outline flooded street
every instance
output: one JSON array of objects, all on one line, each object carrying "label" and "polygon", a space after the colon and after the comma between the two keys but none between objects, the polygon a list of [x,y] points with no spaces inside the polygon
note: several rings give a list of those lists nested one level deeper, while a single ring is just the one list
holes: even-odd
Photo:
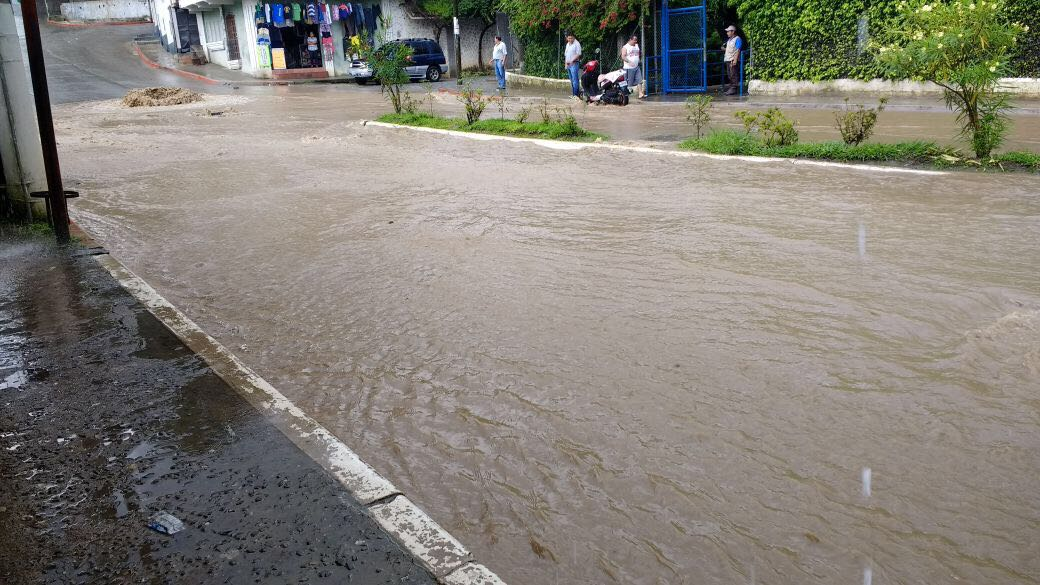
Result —
[{"label": "flooded street", "polygon": [[66,185],[81,192],[72,216],[142,277],[403,490],[509,584],[629,584],[1040,583],[1040,179],[1029,174],[890,172],[589,149],[576,151],[369,127],[343,119],[377,109],[378,93],[342,95],[221,97],[214,103],[136,113],[96,104],[58,107],[56,115]]}]

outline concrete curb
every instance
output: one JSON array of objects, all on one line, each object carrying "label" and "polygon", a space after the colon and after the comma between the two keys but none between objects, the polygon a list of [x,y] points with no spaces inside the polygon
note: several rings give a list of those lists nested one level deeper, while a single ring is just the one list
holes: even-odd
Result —
[{"label": "concrete curb", "polygon": [[[748,81],[748,93],[752,95],[761,95],[784,96],[866,94],[908,96],[941,96],[942,88],[931,83],[906,80],[886,80],[878,79],[868,80],[839,79],[818,82],[793,80],[769,82],[758,80]],[[1019,97],[1031,98],[1040,97],[1040,79],[1026,78],[1003,78],[1000,83],[1002,92]]]},{"label": "concrete curb", "polygon": [[558,79],[538,77],[520,74],[507,71],[506,76],[507,84],[522,87],[533,87],[538,88],[561,89],[570,91],[571,87],[569,79]]},{"label": "concrete curb", "polygon": [[115,278],[124,289],[140,302],[190,349],[205,361],[212,370],[304,452],[325,469],[359,501],[364,505],[379,525],[393,537],[441,582],[447,585],[505,585],[502,581],[485,567],[474,563],[471,554],[461,543],[410,501],[391,483],[363,461],[345,444],[295,405],[170,303],[142,279],[109,254],[96,255],[96,261]]},{"label": "concrete curb", "polygon": [[629,152],[636,152],[684,158],[706,158],[720,160],[738,160],[756,163],[767,163],[840,168],[871,172],[912,174],[930,176],[940,176],[950,174],[945,171],[939,171],[836,162],[799,159],[710,154],[698,152],[671,150],[617,144],[568,142],[543,139],[493,135],[396,124],[374,121],[363,121],[362,125],[396,129],[402,129],[446,135],[481,141],[497,140],[501,141],[530,143],[556,150],[604,149]]},{"label": "concrete curb", "polygon": [[129,20],[107,21],[85,22],[87,21],[58,21],[48,18],[46,22],[50,26],[70,28],[98,27],[109,26],[124,26],[135,25],[152,24],[150,20]]},{"label": "concrete curb", "polygon": [[222,83],[217,80],[201,75],[162,65],[149,58],[141,49],[138,43],[132,43],[136,54],[145,65],[153,69],[162,69],[187,78],[197,80],[212,85]]}]

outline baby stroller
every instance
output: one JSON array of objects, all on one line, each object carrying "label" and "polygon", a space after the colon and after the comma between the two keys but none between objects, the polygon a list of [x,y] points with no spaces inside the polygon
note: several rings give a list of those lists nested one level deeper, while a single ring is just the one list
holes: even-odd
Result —
[{"label": "baby stroller", "polygon": [[588,103],[618,105],[623,106],[629,104],[629,91],[623,70],[613,71],[601,75],[597,74],[598,61],[592,60],[585,64],[580,80],[581,88],[585,99]]},{"label": "baby stroller", "polygon": [[599,98],[600,103],[623,106],[628,105],[629,101],[629,90],[623,69],[600,75],[598,81],[601,91]]}]

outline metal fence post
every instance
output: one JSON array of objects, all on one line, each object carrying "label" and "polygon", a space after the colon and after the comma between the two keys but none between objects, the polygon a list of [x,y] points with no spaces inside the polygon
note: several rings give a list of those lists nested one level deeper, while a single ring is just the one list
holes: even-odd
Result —
[{"label": "metal fence post", "polygon": [[744,51],[740,51],[738,54],[739,60],[739,92],[738,97],[744,97]]},{"label": "metal fence post", "polygon": [[669,93],[671,88],[670,71],[669,38],[669,9],[668,0],[662,0],[662,79],[663,83],[662,88],[662,93],[665,94]]}]

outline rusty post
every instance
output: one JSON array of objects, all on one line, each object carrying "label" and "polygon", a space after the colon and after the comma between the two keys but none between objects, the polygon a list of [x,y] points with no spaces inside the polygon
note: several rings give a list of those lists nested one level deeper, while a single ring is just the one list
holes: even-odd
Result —
[{"label": "rusty post", "polygon": [[53,227],[59,244],[69,243],[70,237],[68,209],[62,182],[49,95],[36,0],[22,0],[22,14],[26,45],[44,162],[48,191],[48,198],[53,220]]}]

